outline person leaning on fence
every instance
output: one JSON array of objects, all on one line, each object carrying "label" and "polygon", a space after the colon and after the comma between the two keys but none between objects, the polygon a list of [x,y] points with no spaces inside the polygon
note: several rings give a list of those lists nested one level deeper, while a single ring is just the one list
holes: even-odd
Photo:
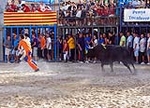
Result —
[{"label": "person leaning on fence", "polygon": [[63,58],[64,62],[67,62],[69,57],[68,58],[69,48],[67,41],[67,39],[64,39],[63,42]]},{"label": "person leaning on fence", "polygon": [[33,58],[36,62],[38,59],[38,46],[39,42],[34,32],[32,35],[32,44],[33,54]]},{"label": "person leaning on fence", "polygon": [[26,55],[24,58],[24,59],[35,72],[39,71],[39,69],[36,63],[33,61],[32,57],[32,53],[31,42],[30,44],[26,41],[25,41],[24,37],[25,39],[24,35],[20,35],[20,39],[21,38],[19,42],[18,49],[18,50],[22,50],[22,47],[25,51]]},{"label": "person leaning on fence", "polygon": [[147,50],[147,55],[148,63],[146,64],[150,65],[150,33],[148,33],[147,36],[148,38],[147,43],[147,47],[146,52]]},{"label": "person leaning on fence", "polygon": [[77,40],[78,50],[78,58],[81,63],[83,63],[85,60],[85,43],[83,33],[79,33],[79,36]]},{"label": "person leaning on fence", "polygon": [[39,36],[40,48],[40,57],[45,58],[46,56],[45,52],[46,48],[46,42],[45,35],[41,34]]},{"label": "person leaning on fence", "polygon": [[120,32],[120,41],[119,45],[125,47],[126,45],[126,38],[122,32]]},{"label": "person leaning on fence", "polygon": [[135,58],[137,65],[139,62],[139,41],[140,39],[137,33],[135,33],[133,34],[134,38],[133,43],[133,49]]},{"label": "person leaning on fence", "polygon": [[126,46],[129,52],[131,57],[133,57],[133,35],[129,32],[126,33],[127,39]]},{"label": "person leaning on fence", "polygon": [[5,53],[5,58],[6,58],[5,62],[10,62],[11,49],[12,47],[11,41],[11,37],[9,36],[7,36],[7,38],[5,42],[4,41]]},{"label": "person leaning on fence", "polygon": [[13,33],[13,46],[12,55],[14,59],[14,60],[17,64],[19,62],[19,58],[18,49],[19,39],[15,33]]},{"label": "person leaning on fence", "polygon": [[139,42],[139,47],[140,45],[139,49],[140,53],[139,51],[140,58],[141,62],[140,60],[141,64],[145,64],[145,57],[146,43],[146,39],[143,33],[141,34],[141,38]]},{"label": "person leaning on fence", "polygon": [[75,59],[75,41],[74,37],[70,34],[68,36],[68,41],[67,42],[69,46],[69,52],[70,54],[69,53],[70,57],[70,61],[74,61]]},{"label": "person leaning on fence", "polygon": [[46,49],[47,61],[51,61],[52,59],[52,40],[49,34],[47,32],[46,37]]}]

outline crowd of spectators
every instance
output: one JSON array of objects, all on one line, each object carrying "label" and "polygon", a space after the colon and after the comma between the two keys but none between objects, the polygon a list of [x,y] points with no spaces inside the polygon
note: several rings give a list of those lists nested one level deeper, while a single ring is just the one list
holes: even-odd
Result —
[{"label": "crowd of spectators", "polygon": [[48,12],[52,11],[52,9],[48,4],[44,4],[42,1],[38,3],[27,3],[23,1],[19,0],[17,1],[15,0],[11,0],[11,2],[8,2],[5,9],[7,13],[8,12]]},{"label": "crowd of spectators", "polygon": [[88,0],[90,1],[75,3],[70,1],[64,2],[62,4],[59,10],[59,20],[58,24],[61,26],[64,25],[71,26],[78,25],[76,26],[85,25],[117,25],[119,20],[120,12],[120,7],[123,8],[132,9],[145,8],[149,7],[149,2],[145,0],[122,0],[118,1],[108,0],[110,1],[104,0],[106,1],[100,0]]},{"label": "crowd of spectators", "polygon": [[66,2],[63,2],[59,10],[59,25],[67,25],[71,26],[78,25],[78,26],[83,25],[107,25],[114,24],[114,26],[117,22],[116,13],[117,7],[115,1],[103,2],[103,0],[98,1],[94,0],[89,0],[91,1],[75,3],[70,1]]},{"label": "crowd of spectators", "polygon": [[22,56],[22,52],[18,51],[18,44],[20,40],[20,35],[24,35],[26,41],[30,42],[32,47],[33,59],[36,61],[40,59],[43,59],[48,61],[52,60],[53,57],[52,52],[53,54],[52,46],[53,46],[52,42],[54,38],[53,39],[54,35],[54,32],[50,31],[49,33],[48,31],[45,33],[38,33],[38,34],[33,31],[32,32],[31,36],[29,36],[29,33],[27,31],[23,30],[22,31],[20,34],[14,33],[12,35],[10,34],[7,35],[6,40],[4,40],[5,53],[5,62],[14,62],[19,63],[21,59],[20,58],[21,54]]},{"label": "crowd of spectators", "polygon": [[[49,61],[52,61],[54,58],[54,47],[56,44],[57,50],[57,59],[62,61],[62,60],[66,62],[69,61],[73,62],[76,61],[84,62],[88,62],[89,58],[86,58],[85,54],[87,53],[90,48],[94,47],[99,44],[103,44],[108,45],[106,44],[119,45],[125,47],[129,49],[131,56],[132,54],[135,58],[135,62],[144,64],[145,63],[150,64],[150,33],[144,34],[145,33],[128,32],[122,33],[122,32],[118,35],[112,32],[103,33],[97,34],[99,33],[85,32],[80,32],[75,35],[69,34],[65,36],[58,36],[56,42],[54,39],[54,35],[53,33],[48,31],[44,34],[39,33],[39,34],[32,32],[31,40],[30,41],[32,45],[33,51],[33,57],[35,60],[42,59]],[[66,2],[63,2],[62,5],[59,10],[58,23],[61,26],[65,25],[69,26],[73,26],[78,25],[78,26],[85,25],[108,25],[113,24],[114,26],[117,22],[117,6],[115,1],[104,2],[103,0],[98,1],[90,0],[91,1],[75,3],[70,1]],[[51,11],[51,8],[46,8],[47,5],[46,5],[41,2],[37,4],[27,4],[18,0],[18,4],[16,4],[14,0],[11,0],[11,1],[10,5],[9,2],[6,7],[6,11],[9,12],[36,12],[36,11],[40,12]],[[10,55],[16,61],[14,62],[19,62],[18,58],[17,49],[16,47],[19,40],[18,37],[20,36],[14,32],[13,37],[13,38],[8,35],[6,41],[5,39],[4,45],[7,50],[5,50],[5,55],[7,56],[7,60],[10,61]],[[126,4],[122,5],[127,8],[141,8],[145,7],[145,2],[141,0],[140,3],[138,0],[134,0],[131,2],[127,2]],[[28,37],[28,34],[23,34],[27,37]],[[95,61],[97,59],[94,59],[94,63]]]},{"label": "crowd of spectators", "polygon": [[[90,58],[86,58],[86,56],[85,56],[89,49],[94,47],[98,45],[98,44],[111,45],[118,45],[124,47],[125,47],[129,50],[131,57],[132,55],[134,59],[135,57],[135,63],[138,64],[146,64],[146,62],[149,66],[150,62],[150,33],[142,33],[138,34],[137,32],[132,32],[126,31],[125,33],[121,32],[120,31],[119,35],[112,32],[102,33],[98,35],[99,34],[95,32],[94,34],[90,33],[91,32],[85,33],[79,32],[78,34],[74,36],[70,34],[69,33],[65,40],[67,40],[69,50],[68,51],[70,55],[68,55],[69,59],[67,59],[72,61],[76,59],[76,60],[81,62],[82,63],[86,62],[87,63],[91,61],[91,59]],[[92,60],[95,64],[96,60],[95,58],[93,59],[92,57]],[[66,60],[65,58],[64,60]]]},{"label": "crowd of spectators", "polygon": [[[88,0],[86,1],[72,2],[70,1],[64,2],[63,1],[59,7],[58,12],[58,25],[61,26],[65,26],[63,25],[69,26],[73,26],[78,25],[76,26],[87,25],[117,25],[119,21],[119,8],[122,7],[130,9],[133,8],[144,8],[149,6],[148,3],[149,5],[148,1],[142,0],[128,0],[124,1],[124,0],[121,2],[121,0],[120,1],[112,0]],[[34,2],[35,3],[27,3],[21,0],[11,0],[11,2],[8,2],[6,6],[6,12],[45,12],[49,11],[48,12],[52,11],[52,9],[49,4],[44,4],[42,1],[38,3]]]},{"label": "crowd of spectators", "polygon": [[[59,36],[58,35],[57,40],[54,40],[54,36],[53,32],[47,32],[44,34],[37,34],[34,32],[32,32],[32,37],[30,41],[33,49],[33,56],[34,60],[38,61],[39,60],[53,61],[54,59],[54,48],[56,45],[57,49],[57,60],[66,62],[70,61],[71,62],[79,61],[81,63],[87,63],[91,62],[91,61],[95,63],[97,61],[96,58],[86,58],[86,54],[88,50],[98,45],[98,44],[113,45],[119,45],[125,47],[129,50],[131,57],[132,55],[135,59],[135,63],[140,64],[150,64],[150,33],[142,33],[138,34],[137,32],[124,32],[126,33],[120,32],[119,35],[118,35],[112,32],[102,33],[99,34],[95,31],[92,35],[92,32],[83,32],[79,31],[76,35],[69,34],[65,34],[67,35],[63,37]],[[4,42],[4,45],[6,49],[5,52],[6,58],[7,56],[7,61],[11,61],[11,59],[16,60],[13,62],[19,62],[19,55],[17,52],[17,44],[19,41],[18,35],[14,33],[12,38],[11,39],[9,34]],[[25,34],[25,37],[28,37],[28,34]]]},{"label": "crowd of spectators", "polygon": [[149,7],[148,3],[149,4],[146,0],[130,0],[126,2],[121,2],[120,5],[125,8],[132,9],[144,8]]}]

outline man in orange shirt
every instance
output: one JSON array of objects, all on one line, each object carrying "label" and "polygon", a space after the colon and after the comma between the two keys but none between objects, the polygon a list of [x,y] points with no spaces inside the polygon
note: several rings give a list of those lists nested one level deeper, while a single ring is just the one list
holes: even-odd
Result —
[{"label": "man in orange shirt", "polygon": [[26,60],[24,61],[27,61],[30,66],[35,72],[39,71],[39,69],[37,65],[32,59],[32,53],[31,44],[30,44],[26,41],[25,40],[23,35],[19,36],[21,37],[21,39],[18,46],[18,50],[22,50],[21,47],[25,50],[26,55],[24,59]]},{"label": "man in orange shirt", "polygon": [[40,34],[40,38],[39,36],[40,41],[41,53],[43,55],[41,55],[43,58],[47,56],[45,56],[46,44],[46,40],[44,35]]}]

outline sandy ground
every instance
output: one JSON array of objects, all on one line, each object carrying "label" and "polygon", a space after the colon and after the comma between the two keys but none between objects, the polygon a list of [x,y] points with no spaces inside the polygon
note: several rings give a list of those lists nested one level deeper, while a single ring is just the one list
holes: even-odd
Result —
[{"label": "sandy ground", "polygon": [[109,66],[105,66],[106,72],[102,72],[101,68],[99,63],[94,64],[78,63],[54,63],[38,62],[39,68],[40,66],[40,71],[36,73],[31,70],[26,63],[23,62],[19,64],[12,64],[0,63],[0,108],[150,108],[150,66],[146,65],[135,65],[136,69],[137,69],[137,73],[133,75],[123,66],[117,63],[114,67],[115,72],[111,73]]}]

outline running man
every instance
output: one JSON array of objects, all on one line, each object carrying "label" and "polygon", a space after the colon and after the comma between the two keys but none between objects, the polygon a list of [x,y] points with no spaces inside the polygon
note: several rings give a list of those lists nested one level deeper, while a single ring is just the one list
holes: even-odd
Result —
[{"label": "running man", "polygon": [[23,35],[20,35],[21,40],[20,41],[18,46],[18,50],[21,50],[22,46],[24,50],[25,50],[26,54],[25,58],[24,58],[27,63],[28,61],[29,66],[36,72],[40,70],[39,69],[36,63],[33,61],[32,56],[32,51],[31,44],[26,41],[25,40]]}]

